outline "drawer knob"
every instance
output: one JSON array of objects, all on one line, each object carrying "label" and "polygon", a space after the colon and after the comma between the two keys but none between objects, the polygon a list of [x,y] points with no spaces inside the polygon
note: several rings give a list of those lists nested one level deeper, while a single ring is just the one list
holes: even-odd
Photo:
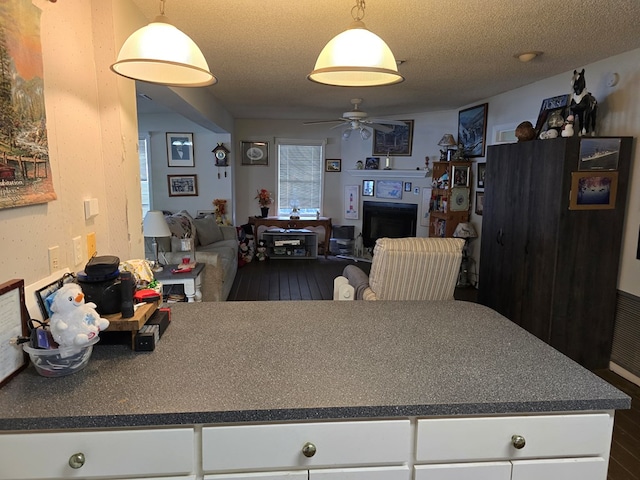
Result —
[{"label": "drawer knob", "polygon": [[302,449],[302,452],[304,456],[309,458],[314,456],[317,450],[315,445],[310,442],[306,442],[308,443],[305,443]]},{"label": "drawer knob", "polygon": [[512,435],[511,440],[513,447],[517,449],[521,449],[525,447],[526,442],[524,437],[520,435]]},{"label": "drawer knob", "polygon": [[82,467],[85,463],[85,455],[82,453],[74,453],[69,459],[69,466],[74,469],[78,469]]}]

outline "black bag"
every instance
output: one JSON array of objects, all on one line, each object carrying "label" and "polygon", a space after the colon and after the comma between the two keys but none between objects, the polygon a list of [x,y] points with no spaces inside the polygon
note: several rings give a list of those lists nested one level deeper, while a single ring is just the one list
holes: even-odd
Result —
[{"label": "black bag", "polygon": [[117,271],[119,266],[120,261],[119,257],[111,255],[106,255],[102,256],[95,256],[90,259],[86,265],[84,272],[89,277],[97,277],[95,278],[109,277]]}]

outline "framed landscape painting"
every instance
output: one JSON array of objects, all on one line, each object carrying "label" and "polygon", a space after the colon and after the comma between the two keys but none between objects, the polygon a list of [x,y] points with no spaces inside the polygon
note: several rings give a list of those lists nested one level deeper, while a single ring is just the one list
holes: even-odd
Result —
[{"label": "framed landscape painting", "polygon": [[406,156],[411,156],[412,152],[412,142],[413,136],[414,120],[400,120],[406,124],[389,126],[393,128],[391,132],[386,133],[379,130],[374,130],[373,155]]},{"label": "framed landscape painting", "polygon": [[488,104],[486,103],[459,111],[458,130],[458,143],[463,145],[465,157],[484,157],[486,141],[486,131]]}]

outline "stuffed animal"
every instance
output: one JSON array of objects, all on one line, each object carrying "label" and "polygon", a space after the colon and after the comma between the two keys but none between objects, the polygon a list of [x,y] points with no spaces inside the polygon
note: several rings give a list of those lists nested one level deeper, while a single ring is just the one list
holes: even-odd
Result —
[{"label": "stuffed animal", "polygon": [[259,261],[263,261],[267,259],[266,250],[267,250],[266,245],[264,240],[260,240],[257,248],[256,249],[256,257]]},{"label": "stuffed animal", "polygon": [[50,320],[51,334],[60,347],[71,346],[83,346],[96,337],[101,330],[105,330],[109,325],[109,321],[103,318],[96,312],[94,303],[85,303],[83,294],[80,285],[73,283],[67,283],[57,291],[51,305],[52,314]]},{"label": "stuffed animal", "polygon": [[251,262],[253,258],[253,255],[249,244],[249,240],[245,238],[245,239],[241,240],[239,244],[238,258],[239,265],[240,267],[245,265],[247,263]]}]

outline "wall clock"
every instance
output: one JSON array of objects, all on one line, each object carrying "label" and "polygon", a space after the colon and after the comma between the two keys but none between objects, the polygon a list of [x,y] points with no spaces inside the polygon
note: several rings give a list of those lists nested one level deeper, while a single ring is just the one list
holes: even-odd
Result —
[{"label": "wall clock", "polygon": [[469,209],[469,193],[467,188],[451,188],[450,207],[450,211],[464,211]]},{"label": "wall clock", "polygon": [[218,143],[218,144],[212,151],[214,154],[216,160],[216,166],[223,167],[228,166],[228,156],[230,152],[222,143]]}]

